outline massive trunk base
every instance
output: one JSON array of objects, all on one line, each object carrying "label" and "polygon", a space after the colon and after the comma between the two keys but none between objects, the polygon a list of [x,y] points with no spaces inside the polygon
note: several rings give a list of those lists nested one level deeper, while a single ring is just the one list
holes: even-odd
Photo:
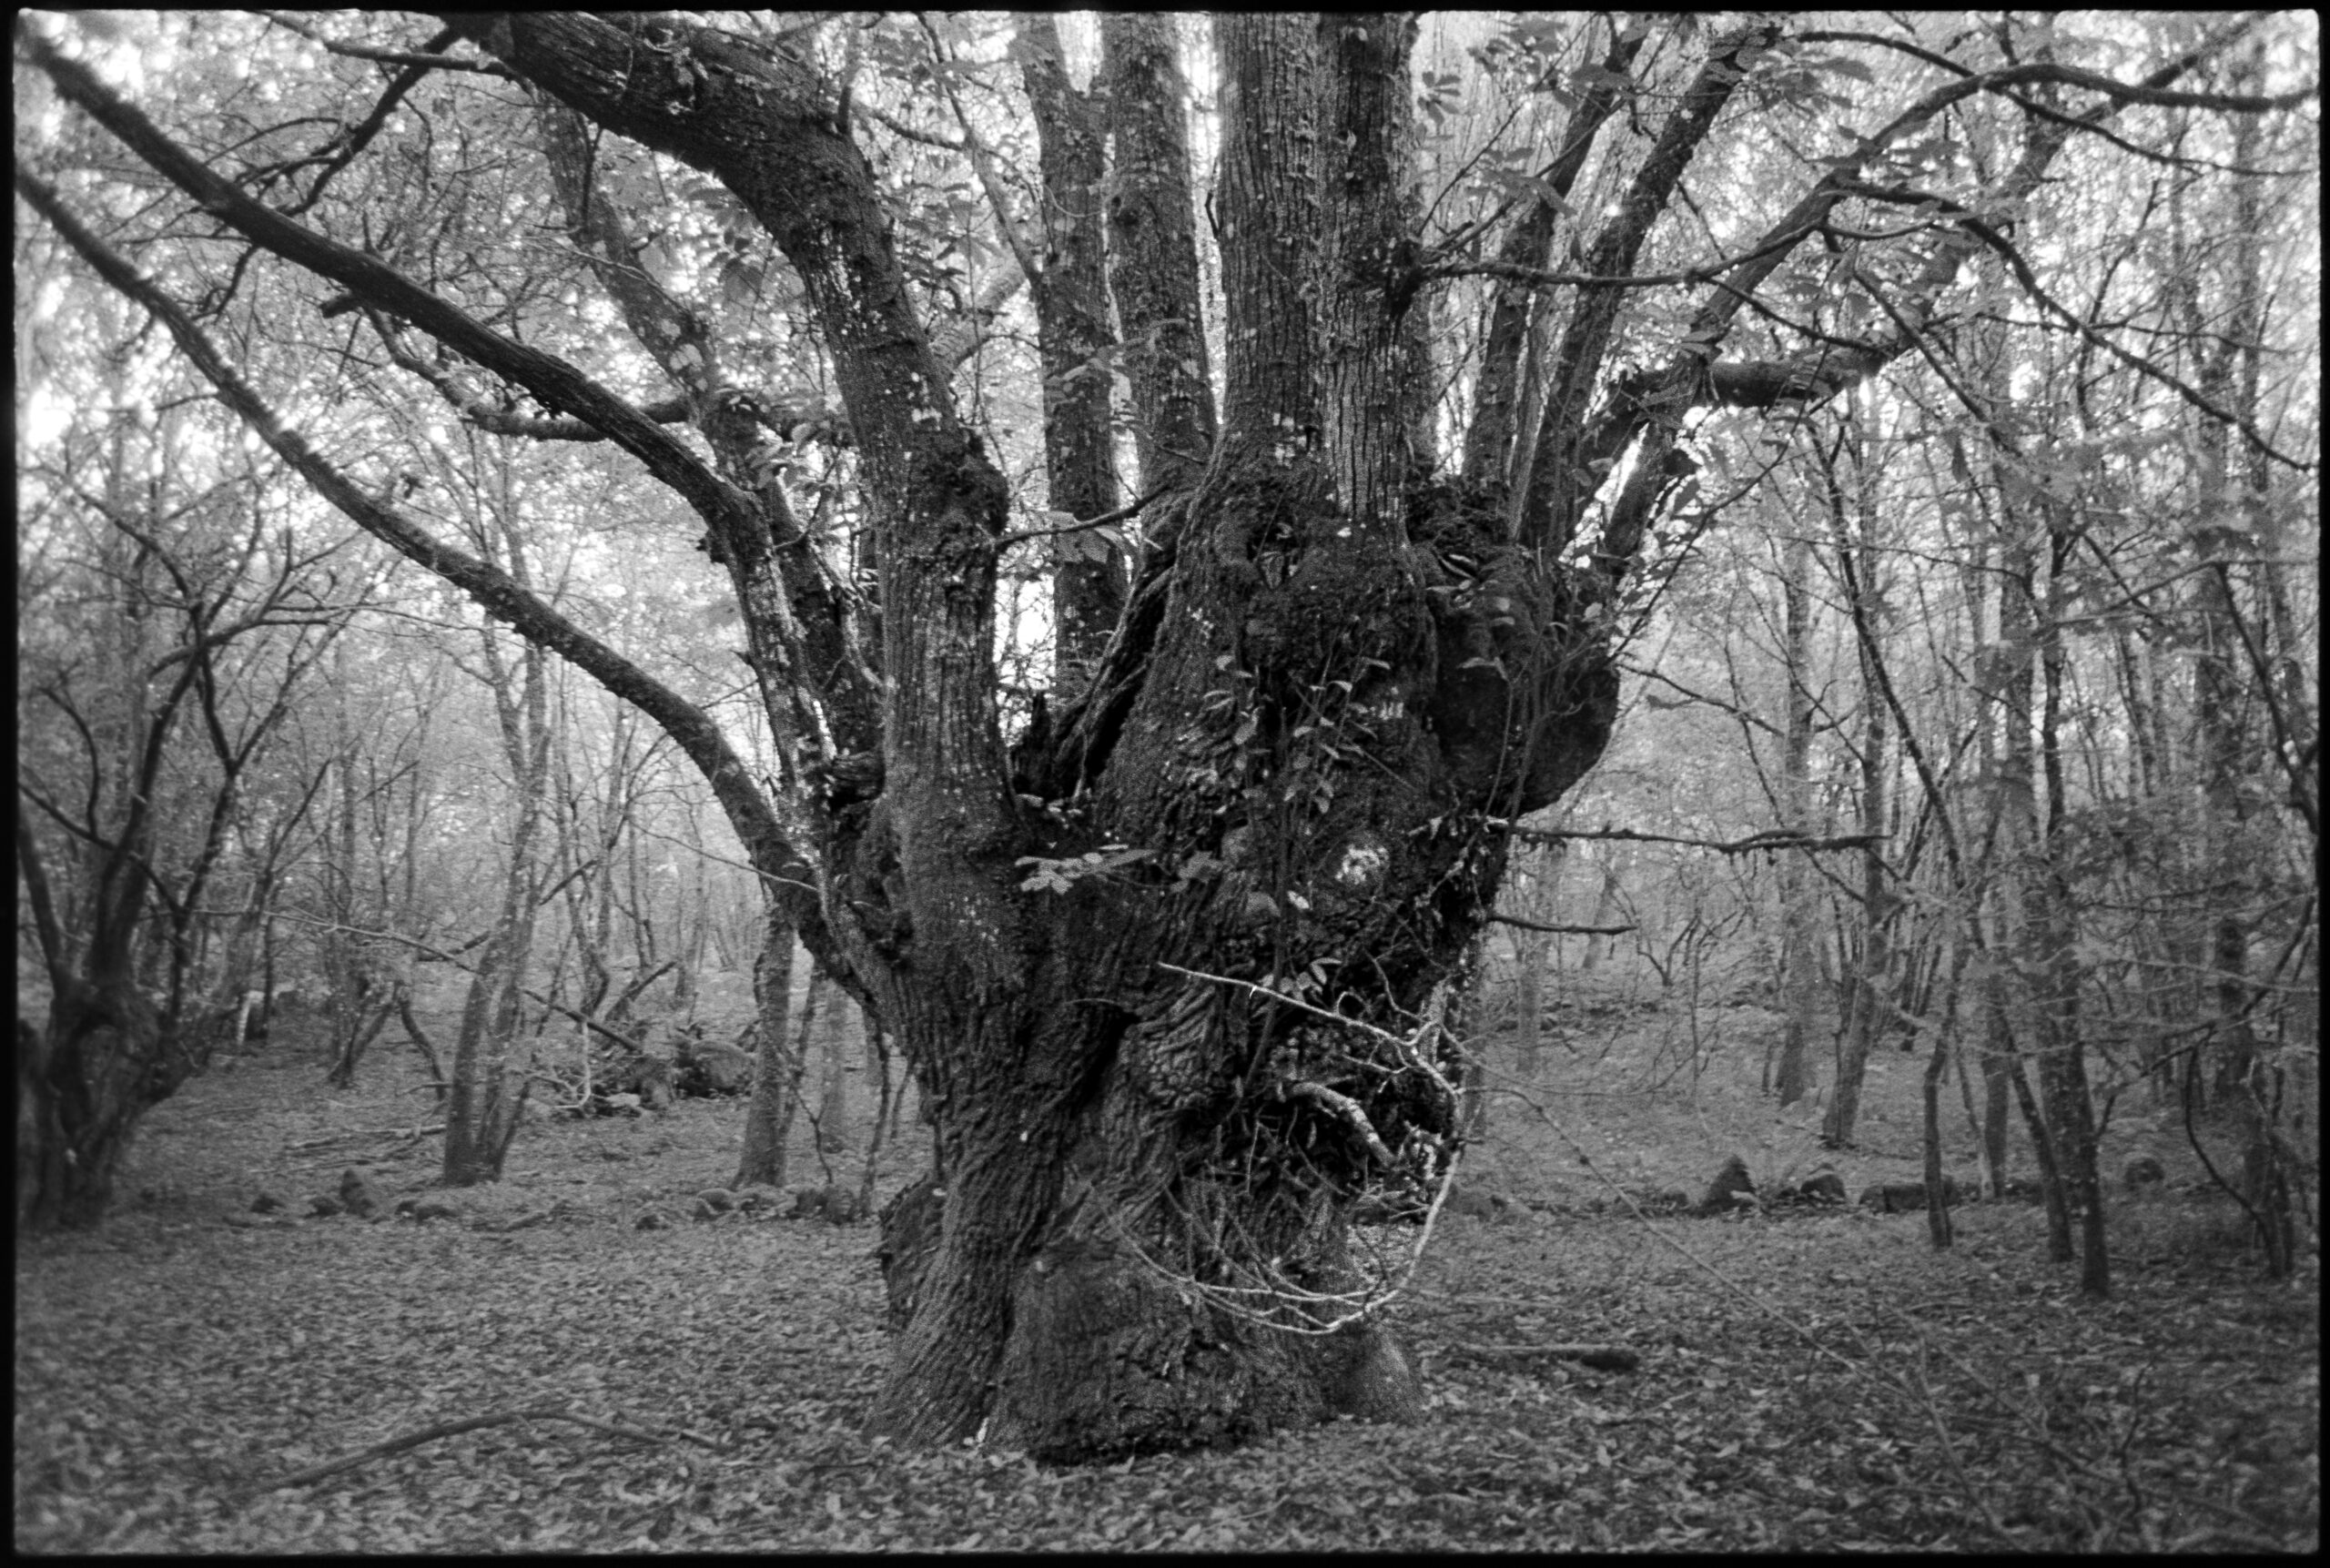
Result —
[{"label": "massive trunk base", "polygon": [[1353,518],[1336,505],[1316,465],[1248,450],[1218,458],[1152,564],[1092,686],[1015,748],[1018,838],[985,864],[907,869],[895,771],[874,804],[836,814],[834,890],[856,916],[885,1021],[897,1029],[936,1118],[937,1173],[889,1209],[882,1252],[898,1341],[872,1430],[916,1445],[979,1440],[1062,1462],[1224,1442],[1343,1415],[1401,1420],[1421,1406],[1416,1377],[1379,1315],[1386,1278],[1356,1266],[1350,1219],[1369,1196],[1429,1197],[1462,1147],[1468,1058],[1448,1009],[1504,871],[1507,819],[1557,799],[1599,756],[1616,707],[1605,623],[1575,573],[1504,542],[1503,507],[1459,488],[1419,484],[1399,520]]},{"label": "massive trunk base", "polygon": [[[941,1442],[970,1439],[1056,1462],[1102,1461],[1136,1453],[1228,1444],[1338,1417],[1404,1423],[1422,1413],[1423,1385],[1389,1327],[1370,1317],[1335,1326],[1318,1310],[1206,1285],[1160,1264],[1136,1243],[1105,1236],[1142,1223],[1144,1216],[1101,1209],[1089,1192],[1063,1232],[1021,1260],[980,1354],[961,1342],[962,1319],[945,1326],[929,1322],[918,1297],[941,1253],[950,1197],[927,1176],[885,1209],[881,1254],[894,1325],[906,1330],[875,1429],[903,1441]],[[1339,1280],[1311,1280],[1313,1288],[1354,1282],[1348,1271]]]}]

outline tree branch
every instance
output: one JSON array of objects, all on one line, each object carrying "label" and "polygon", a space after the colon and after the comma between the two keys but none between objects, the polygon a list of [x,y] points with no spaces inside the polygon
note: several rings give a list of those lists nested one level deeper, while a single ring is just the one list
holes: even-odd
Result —
[{"label": "tree branch", "polygon": [[1626,934],[1639,929],[1636,925],[1599,926],[1543,923],[1520,917],[1493,913],[1488,916],[1491,922],[1542,933],[1610,936]]},{"label": "tree branch", "polygon": [[1672,844],[1711,850],[1727,855],[1788,850],[1822,851],[1860,849],[1886,841],[1885,835],[1858,835],[1815,838],[1781,829],[1766,830],[1737,840],[1725,841],[1609,828],[1593,831],[1530,829],[1506,819],[1487,818],[1484,825],[1505,831],[1512,836],[1525,842],[1550,844],[1575,840],[1606,840]]},{"label": "tree branch", "polygon": [[[352,1454],[308,1468],[263,1484],[258,1490],[264,1492],[302,1486],[440,1439],[495,1426],[540,1420],[562,1421],[637,1442],[661,1446],[670,1440],[628,1422],[602,1421],[553,1403],[541,1402],[517,1408],[440,1422],[403,1433]],[[694,1433],[681,1432],[679,1437],[724,1452],[727,1446]]]},{"label": "tree branch", "polygon": [[[434,539],[398,509],[374,500],[281,420],[185,312],[140,271],[102,242],[64,207],[54,189],[18,164],[15,187],[106,283],[159,319],[196,369],[218,388],[224,401],[323,497],[372,534],[471,595],[491,613],[578,667],[654,720],[703,772],[756,863],[769,873],[809,879],[808,865],[788,843],[771,804],[754,784],[752,774],[708,715],[552,609],[494,566]],[[821,920],[816,899],[795,895],[797,917],[805,924]]]},{"label": "tree branch", "polygon": [[598,425],[716,527],[736,513],[746,499],[706,467],[687,447],[564,359],[504,338],[374,258],[312,232],[243,192],[166,137],[145,115],[104,86],[87,66],[66,56],[46,38],[19,30],[19,47],[55,84],[61,96],[81,107],[158,174],[195,198],[204,210],[282,258],[336,282],[382,310],[405,318],[487,369],[520,385],[550,409],[572,412]]},{"label": "tree branch", "polygon": [[[447,56],[435,52],[435,44],[415,52],[347,43],[331,38],[291,14],[262,9],[255,14],[319,45],[333,55],[388,64],[478,74],[515,80],[513,73],[498,62]],[[448,42],[454,35],[449,29],[441,38]]]}]

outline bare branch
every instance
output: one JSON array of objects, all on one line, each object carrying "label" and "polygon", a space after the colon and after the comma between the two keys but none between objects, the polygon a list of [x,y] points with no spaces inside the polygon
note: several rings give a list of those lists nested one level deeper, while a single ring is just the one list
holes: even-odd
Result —
[{"label": "bare branch", "polygon": [[285,259],[333,280],[378,308],[410,320],[474,361],[523,387],[548,408],[572,412],[597,424],[717,528],[750,505],[748,500],[712,471],[683,443],[562,359],[510,340],[374,258],[311,231],[246,194],[171,140],[141,112],[106,86],[87,66],[63,55],[53,43],[21,32],[18,46],[65,96],[99,122],[150,167],[190,196],[208,213]]},{"label": "bare branch", "polygon": [[1639,929],[1636,925],[1601,926],[1543,923],[1520,917],[1492,913],[1488,917],[1491,922],[1543,933],[1606,936],[1622,935]]},{"label": "bare branch", "polygon": [[1613,828],[1587,831],[1525,828],[1508,819],[1488,818],[1484,824],[1525,842],[1552,844],[1574,840],[1607,840],[1673,844],[1712,850],[1727,855],[1788,850],[1822,851],[1862,849],[1886,841],[1887,835],[1859,835],[1816,838],[1781,829],[1766,830],[1737,840],[1723,841]]},{"label": "bare branch", "polygon": [[[143,273],[108,248],[66,208],[53,188],[18,164],[15,187],[106,283],[159,319],[188,359],[268,445],[326,499],[372,534],[468,593],[491,614],[515,626],[530,640],[564,658],[653,718],[703,772],[751,852],[772,870],[802,874],[807,865],[789,845],[770,803],[755,785],[751,773],[708,715],[572,622],[494,566],[436,540],[400,510],[367,495],[349,476],[318,454],[300,433],[288,427],[194,322]],[[795,898],[803,923],[821,920],[814,901]]]},{"label": "bare branch", "polygon": [[478,74],[515,80],[514,74],[498,61],[445,56],[436,51],[457,35],[449,28],[418,52],[390,49],[335,40],[291,14],[260,9],[255,14],[322,46],[329,52],[342,56],[394,65]]}]

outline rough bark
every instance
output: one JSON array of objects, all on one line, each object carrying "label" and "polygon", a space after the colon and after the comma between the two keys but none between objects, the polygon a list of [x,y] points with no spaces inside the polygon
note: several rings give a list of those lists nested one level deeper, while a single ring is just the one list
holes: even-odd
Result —
[{"label": "rough bark", "polygon": [[[1118,509],[1109,350],[1112,349],[1103,208],[1106,126],[1101,105],[1069,84],[1055,25],[1048,14],[1019,13],[1012,48],[1034,111],[1041,179],[1043,258],[1030,283],[1036,307],[1044,387],[1046,471],[1050,509],[1078,520],[1099,517]],[[1126,595],[1125,567],[1118,552],[1097,534],[1073,534],[1054,541],[1053,589],[1055,701],[1082,691],[1122,612]]]},{"label": "rough bark", "polygon": [[1109,279],[1123,337],[1122,361],[1136,408],[1135,438],[1144,491],[1187,491],[1202,474],[1218,434],[1208,345],[1201,325],[1184,84],[1170,13],[1109,12],[1100,18],[1108,120],[1112,156],[1107,212]]},{"label": "rough bark", "polygon": [[1420,205],[1414,188],[1409,63],[1418,28],[1413,14],[1353,13],[1326,15],[1316,23],[1321,61],[1314,138],[1322,164],[1305,177],[1316,184],[1320,230],[1313,253],[1320,423],[1337,501],[1351,515],[1363,519],[1393,511],[1411,477],[1432,468],[1431,400],[1435,388],[1416,267]]},{"label": "rough bark", "polygon": [[761,941],[753,957],[755,1048],[753,1088],[734,1188],[759,1184],[783,1188],[788,1174],[787,1146],[799,1073],[787,1031],[791,1008],[790,970],[795,934],[774,904],[763,913]]}]

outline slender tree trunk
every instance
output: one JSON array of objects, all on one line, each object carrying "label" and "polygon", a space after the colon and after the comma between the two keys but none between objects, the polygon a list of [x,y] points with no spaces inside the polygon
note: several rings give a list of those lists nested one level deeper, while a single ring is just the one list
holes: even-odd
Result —
[{"label": "slender tree trunk", "polygon": [[[529,1080],[507,1069],[507,1057],[521,1025],[526,967],[530,959],[540,892],[535,845],[545,813],[552,729],[548,710],[544,651],[532,642],[522,643],[517,671],[508,669],[493,632],[483,632],[482,649],[512,778],[513,828],[504,873],[500,913],[471,979],[451,1067],[442,1179],[448,1187],[465,1187],[500,1179],[508,1149],[520,1128]],[[513,529],[505,531],[513,575],[523,582],[524,554]]]},{"label": "slender tree trunk", "polygon": [[2098,1162],[2097,1133],[2079,1016],[2080,973],[2073,895],[2061,857],[2060,841],[2067,806],[2061,738],[2066,653],[2062,632],[2064,564],[2076,541],[2067,521],[2050,506],[2050,587],[2039,624],[2043,693],[2040,741],[2048,795],[2048,813],[2044,830],[2040,952],[2048,994],[2043,1003],[2041,1079],[2060,1166],[2067,1169],[2069,1196],[2081,1225],[2082,1291],[2094,1299],[2109,1295],[2111,1287],[2107,1229]]},{"label": "slender tree trunk", "polygon": [[821,1153],[835,1154],[845,1152],[850,1145],[847,1074],[851,1062],[865,1054],[862,1012],[845,994],[833,996],[822,1035],[816,1142]]},{"label": "slender tree trunk", "polygon": [[1960,986],[1967,949],[1961,945],[1955,950],[1948,976],[1940,1025],[1936,1031],[1921,1082],[1922,1138],[1930,1241],[1937,1250],[1951,1246],[1954,1235],[1948,1205],[1942,1201],[1944,1177],[1940,1104],[1943,1081],[1948,1074],[1957,1040]]},{"label": "slender tree trunk", "polygon": [[1882,595],[1877,547],[1879,521],[1876,459],[1858,421],[1848,429],[1856,481],[1849,524],[1845,492],[1832,464],[1826,471],[1840,576],[1851,599],[1850,612],[1861,633],[1857,640],[1863,718],[1860,751],[1860,831],[1870,839],[1861,851],[1859,947],[1849,995],[1847,1023],[1839,1039],[1836,1081],[1824,1124],[1824,1142],[1839,1148],[1852,1143],[1868,1061],[1883,1024],[1893,965],[1889,936],[1894,903],[1881,843],[1888,827],[1888,711],[1879,673]]},{"label": "slender tree trunk", "polygon": [[[1510,927],[1510,937],[1514,945],[1514,981],[1515,999],[1515,1071],[1524,1084],[1535,1082],[1541,1067],[1544,1040],[1544,979],[1554,956],[1552,934],[1522,927]],[[1526,872],[1517,871],[1507,882],[1504,904],[1523,917],[1551,923],[1557,912],[1559,883],[1567,863],[1565,844],[1556,842],[1529,853]]]},{"label": "slender tree trunk", "polygon": [[882,1154],[896,1131],[896,1106],[890,1052],[883,1034],[868,1021],[863,1031],[866,1047],[864,1063],[876,1080],[876,1098],[867,1133],[866,1146],[858,1190],[857,1212],[867,1215],[876,1213],[875,1201]]},{"label": "slender tree trunk", "polygon": [[783,911],[771,900],[762,919],[762,937],[753,967],[756,1045],[753,1091],[746,1115],[743,1148],[733,1186],[765,1185],[783,1188],[788,1176],[786,1150],[796,1077],[794,1046],[789,1034],[792,1000],[791,970],[795,933]]},{"label": "slender tree trunk", "polygon": [[1980,1127],[1981,1158],[1991,1199],[2002,1198],[2008,1169],[2011,1086],[2009,1079],[2014,1058],[2011,1028],[1999,985],[1984,986],[1980,1004],[1984,1029],[1980,1067],[1984,1089]]},{"label": "slender tree trunk", "polygon": [[[2263,460],[2234,461],[2232,430],[2220,419],[2205,418],[2195,433],[2200,485],[2188,543],[2202,570],[2193,576],[2193,606],[2198,628],[2193,688],[2204,809],[2203,875],[2212,889],[2206,946],[2219,1098],[2234,1111],[2243,1148],[2244,1199],[2272,1277],[2286,1278],[2296,1266],[2285,1148],[2277,1128],[2280,1095],[2274,1067],[2253,1021],[2257,1004],[2249,949],[2264,879],[2254,829],[2264,794],[2256,774],[2266,751],[2254,733],[2263,714],[2279,718],[2274,743],[2287,752],[2310,740],[2311,721],[2301,697],[2256,655],[2256,642],[2269,637],[2286,644],[2287,610],[2275,564],[2257,531],[2270,513]],[[2258,251],[2236,246],[2231,319],[2219,330],[2195,332],[2199,385],[2216,405],[2248,421],[2257,417],[2263,311]],[[2244,618],[2235,584],[2255,572],[2265,611],[2254,626]],[[2258,226],[2257,191],[2245,181],[2236,194],[2244,233]],[[2258,129],[2245,117],[2235,126],[2235,158],[2254,155]],[[2189,283],[2183,297],[2188,324],[2198,329],[2203,322]],[[2235,67],[2252,85],[2257,74],[2254,56]]]},{"label": "slender tree trunk", "polygon": [[[1816,960],[1819,906],[1812,868],[1800,853],[1780,855],[1778,872],[1782,929],[1780,975],[1784,1021],[1775,1089],[1783,1109],[1805,1097],[1812,1086],[1808,1057],[1822,992]],[[1782,827],[1801,834],[1811,832],[1812,672],[1810,668],[1810,577],[1814,552],[1809,533],[1799,525],[1790,532],[1783,547],[1782,582],[1785,623],[1784,673],[1786,687],[1781,789]]]},{"label": "slender tree trunk", "polygon": [[[1615,861],[1601,867],[1601,884],[1594,915],[1589,924],[1597,926],[1608,926],[1615,919],[1623,888]],[[1585,949],[1580,964],[1580,973],[1590,975],[1596,971],[1603,958],[1614,951],[1616,940],[1615,936],[1588,936],[1585,939]]]}]

